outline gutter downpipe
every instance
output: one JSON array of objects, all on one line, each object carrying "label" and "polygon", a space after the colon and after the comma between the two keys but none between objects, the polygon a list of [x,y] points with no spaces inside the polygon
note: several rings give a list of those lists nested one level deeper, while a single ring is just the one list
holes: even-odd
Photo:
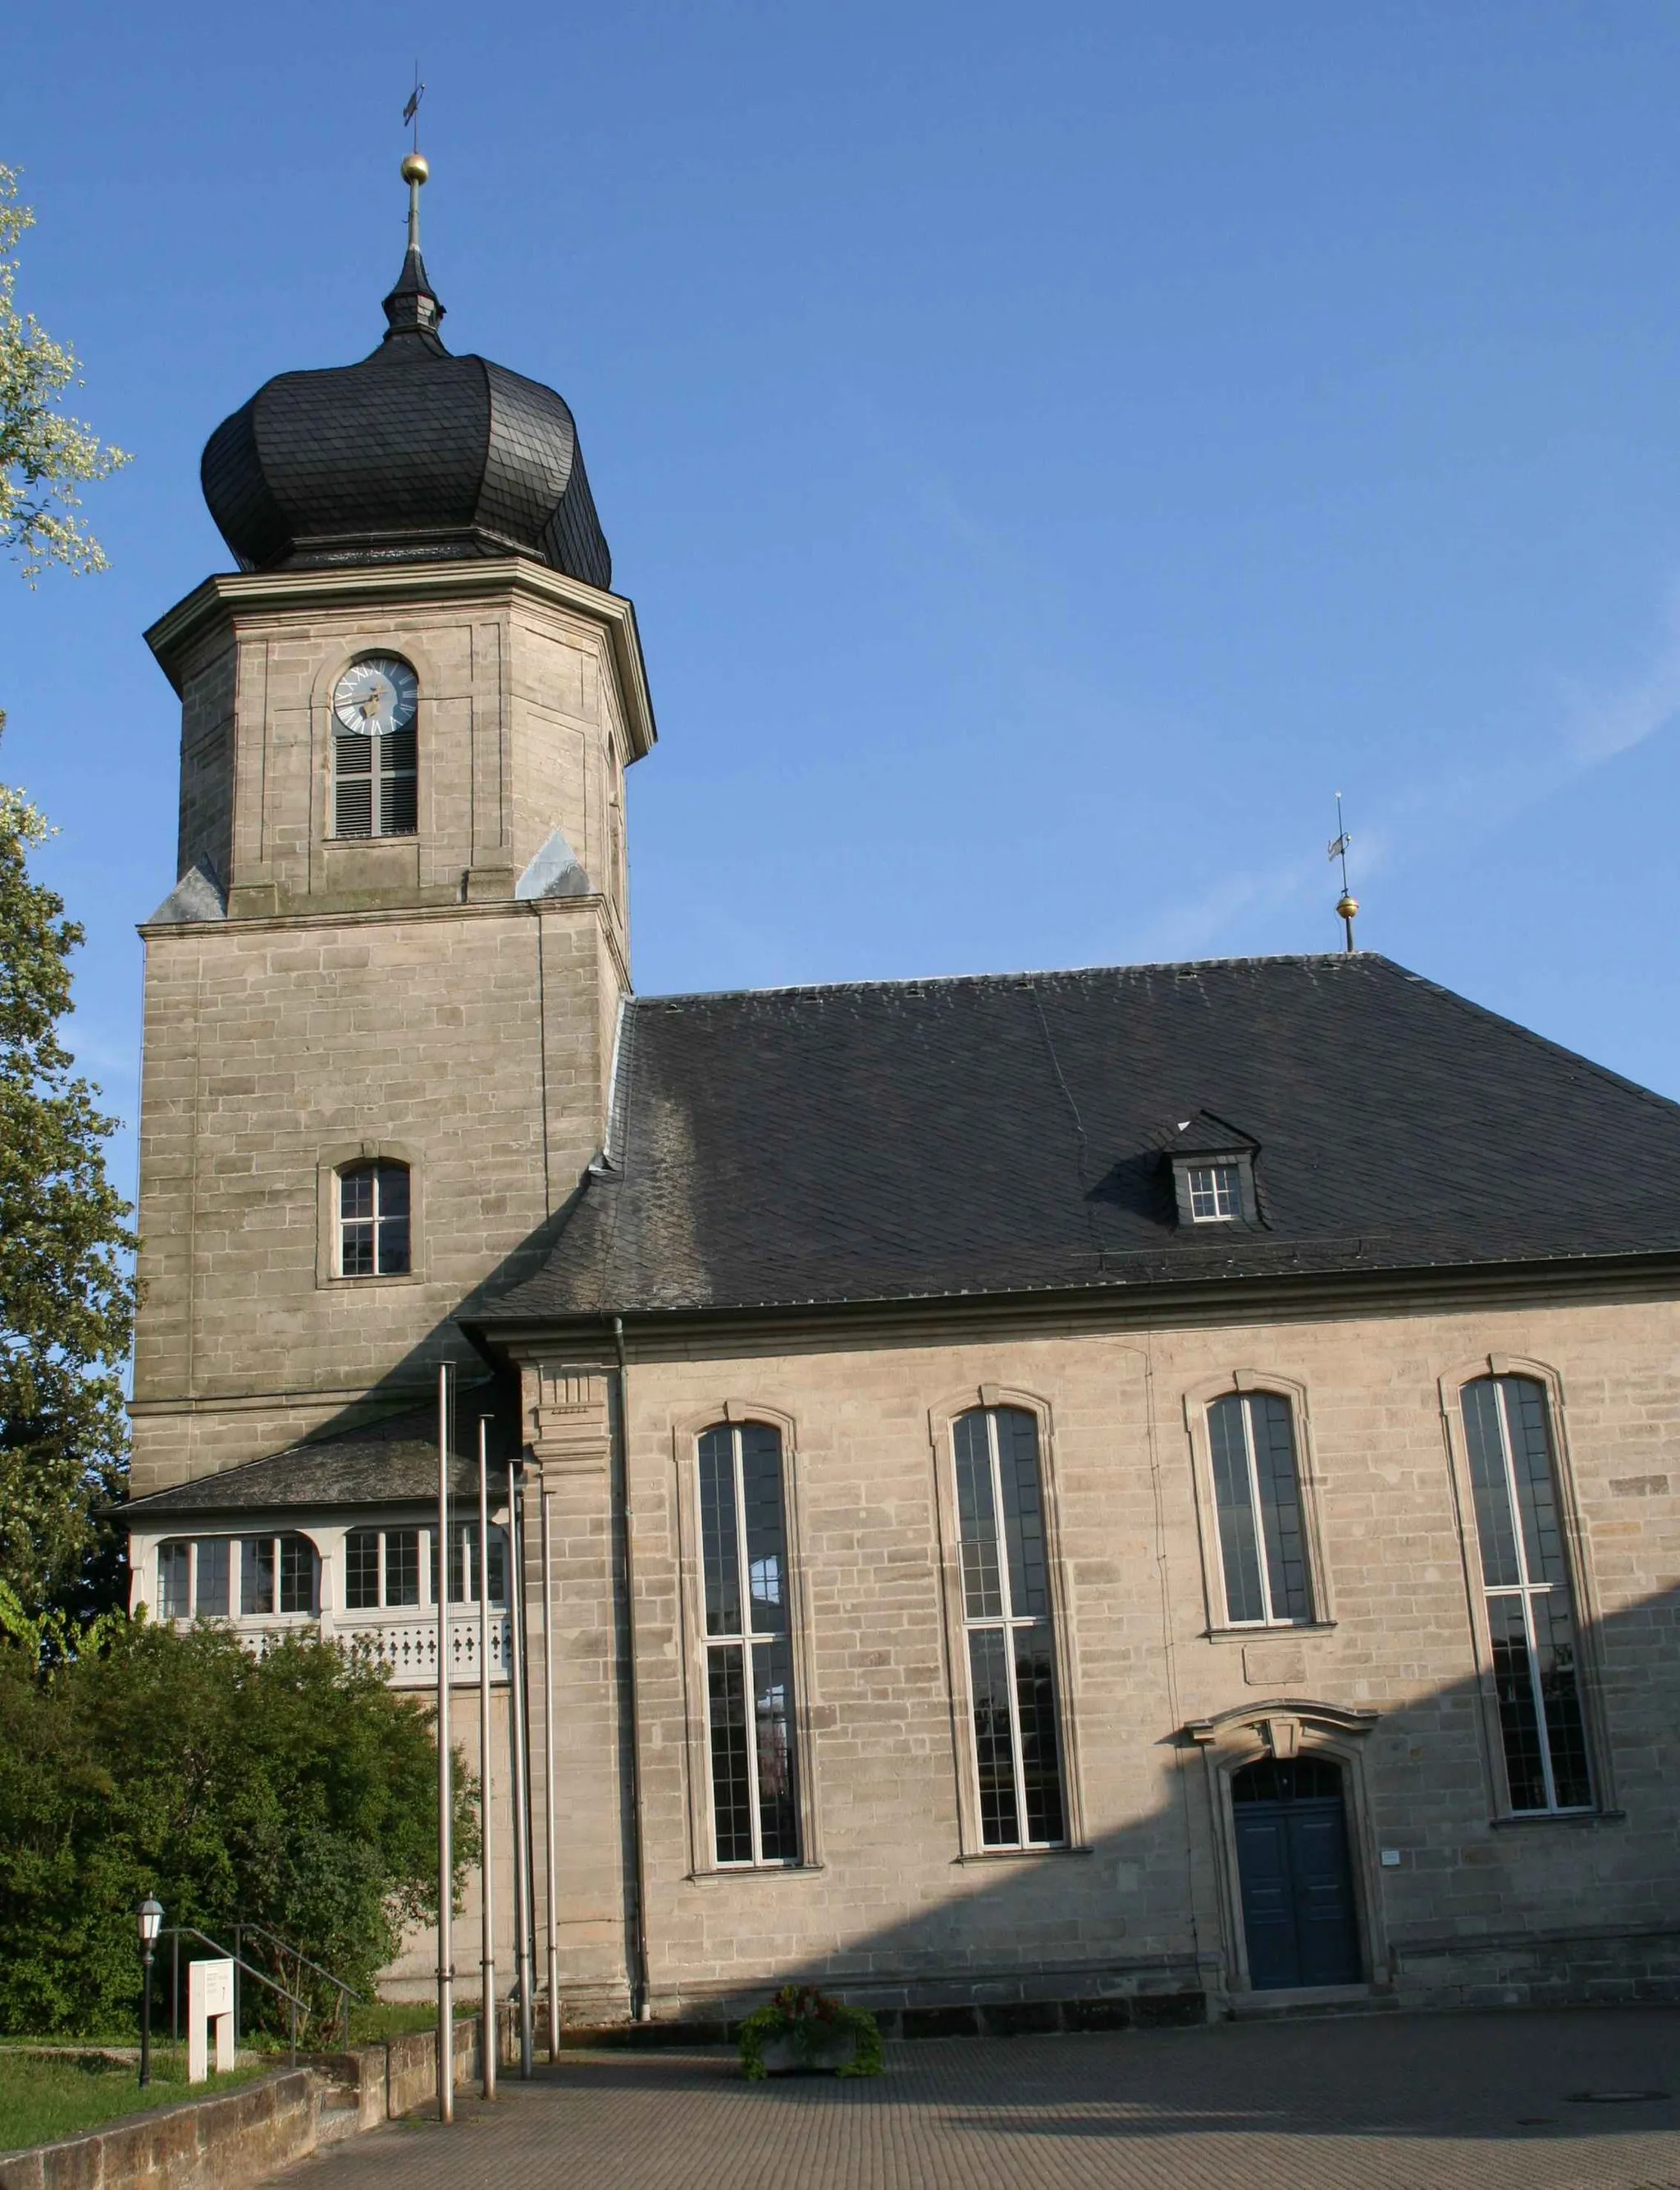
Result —
[{"label": "gutter downpipe", "polygon": [[627,1436],[628,1409],[627,1363],[622,1318],[616,1313],[610,1319],[616,1359],[616,1385],[613,1443],[616,1496],[623,1532],[622,1574],[625,1598],[626,1654],[624,1690],[629,1724],[628,1754],[634,1893],[631,1962],[632,2014],[634,2021],[644,2024],[651,2021],[646,1916],[645,1833],[639,1756],[639,1725],[637,1692],[632,1509],[629,1498]]}]

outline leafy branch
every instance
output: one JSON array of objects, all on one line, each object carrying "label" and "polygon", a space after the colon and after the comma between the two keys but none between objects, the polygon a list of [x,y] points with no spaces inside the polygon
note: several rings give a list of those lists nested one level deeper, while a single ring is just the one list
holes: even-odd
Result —
[{"label": "leafy branch", "polygon": [[31,208],[18,201],[19,171],[0,162],[0,546],[21,563],[21,575],[31,588],[48,565],[59,565],[80,576],[107,569],[105,553],[79,516],[79,487],[104,479],[132,460],[127,452],[101,442],[88,424],[59,407],[66,389],[84,385],[74,351],[53,340],[31,314],[20,314],[15,303],[18,243],[37,218]]}]

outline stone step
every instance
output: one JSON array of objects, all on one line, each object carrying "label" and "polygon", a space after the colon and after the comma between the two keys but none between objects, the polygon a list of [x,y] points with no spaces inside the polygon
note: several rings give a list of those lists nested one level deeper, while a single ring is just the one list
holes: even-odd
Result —
[{"label": "stone step", "polygon": [[358,2134],[362,2125],[360,2108],[322,2108],[317,2118],[316,2138],[318,2146],[328,2146],[348,2139]]},{"label": "stone step", "polygon": [[1396,1994],[1366,1984],[1355,1984],[1265,1989],[1232,1996],[1228,2003],[1228,2013],[1234,2020],[1284,2019],[1303,2017],[1397,2011],[1399,2005]]}]

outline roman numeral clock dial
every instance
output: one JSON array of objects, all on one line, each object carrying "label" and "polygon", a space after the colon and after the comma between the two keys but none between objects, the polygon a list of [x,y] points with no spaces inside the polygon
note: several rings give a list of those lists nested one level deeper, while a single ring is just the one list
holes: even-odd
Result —
[{"label": "roman numeral clock dial", "polygon": [[342,675],[334,689],[332,710],[342,730],[369,736],[388,736],[408,729],[415,720],[418,685],[412,668],[394,657],[376,656],[355,662]]}]

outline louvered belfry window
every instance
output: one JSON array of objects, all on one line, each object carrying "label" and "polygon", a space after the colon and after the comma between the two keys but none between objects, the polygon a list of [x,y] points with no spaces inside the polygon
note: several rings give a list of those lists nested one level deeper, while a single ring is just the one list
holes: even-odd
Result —
[{"label": "louvered belfry window", "polygon": [[382,736],[339,731],[335,737],[335,834],[342,838],[414,835],[417,826],[417,732],[412,722],[407,727]]}]

